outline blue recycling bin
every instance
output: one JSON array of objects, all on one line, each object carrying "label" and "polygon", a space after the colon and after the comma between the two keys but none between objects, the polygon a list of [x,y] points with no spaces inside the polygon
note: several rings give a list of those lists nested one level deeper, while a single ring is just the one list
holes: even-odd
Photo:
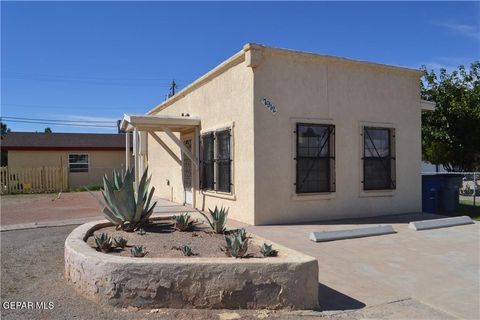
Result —
[{"label": "blue recycling bin", "polygon": [[422,211],[435,214],[442,213],[447,213],[457,210],[459,203],[459,189],[462,184],[462,180],[463,176],[458,174],[437,174],[433,175],[422,175]]}]

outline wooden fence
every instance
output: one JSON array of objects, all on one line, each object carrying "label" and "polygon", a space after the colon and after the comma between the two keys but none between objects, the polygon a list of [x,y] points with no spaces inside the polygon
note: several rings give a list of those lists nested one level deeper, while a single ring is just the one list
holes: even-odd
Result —
[{"label": "wooden fence", "polygon": [[68,171],[67,167],[27,167],[23,168],[7,167],[0,167],[0,193],[3,194],[26,193],[39,193],[64,191],[68,189]]}]

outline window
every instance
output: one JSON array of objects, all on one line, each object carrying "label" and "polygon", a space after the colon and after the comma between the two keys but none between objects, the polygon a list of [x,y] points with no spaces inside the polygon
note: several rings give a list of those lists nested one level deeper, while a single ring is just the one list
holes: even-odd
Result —
[{"label": "window", "polygon": [[201,188],[205,190],[210,190],[214,189],[214,137],[213,133],[209,133],[202,136],[202,146],[201,175]]},{"label": "window", "polygon": [[364,173],[363,182],[363,190],[382,190],[395,189],[395,166],[394,147],[393,149],[395,135],[394,134],[394,129],[386,128],[364,127],[363,132],[364,149],[363,160]]},{"label": "window", "polygon": [[296,193],[308,193],[331,192],[335,191],[334,184],[334,125],[306,124],[297,123],[296,130],[296,180]]},{"label": "window", "polygon": [[222,129],[224,130],[219,130],[214,133],[207,133],[202,136],[202,178],[201,185],[203,190],[212,190],[224,192],[231,192],[231,129]]},{"label": "window", "polygon": [[69,166],[69,172],[75,173],[78,172],[88,172],[89,165],[88,154],[69,154],[68,164]]}]

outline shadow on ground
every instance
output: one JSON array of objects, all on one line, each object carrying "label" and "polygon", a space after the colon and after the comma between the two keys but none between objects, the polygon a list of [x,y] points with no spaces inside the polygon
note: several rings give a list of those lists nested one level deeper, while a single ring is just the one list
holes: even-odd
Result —
[{"label": "shadow on ground", "polygon": [[366,304],[349,296],[344,294],[329,287],[321,283],[319,283],[318,293],[320,310],[323,311],[332,311],[355,310],[365,308]]}]

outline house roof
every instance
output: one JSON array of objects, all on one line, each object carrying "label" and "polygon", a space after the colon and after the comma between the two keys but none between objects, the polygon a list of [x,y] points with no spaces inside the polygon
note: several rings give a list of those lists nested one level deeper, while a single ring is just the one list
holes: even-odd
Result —
[{"label": "house roof", "polygon": [[1,141],[1,150],[80,150],[84,151],[89,150],[125,150],[125,134],[101,134],[79,133],[45,133],[23,132],[10,132],[5,135]]}]

